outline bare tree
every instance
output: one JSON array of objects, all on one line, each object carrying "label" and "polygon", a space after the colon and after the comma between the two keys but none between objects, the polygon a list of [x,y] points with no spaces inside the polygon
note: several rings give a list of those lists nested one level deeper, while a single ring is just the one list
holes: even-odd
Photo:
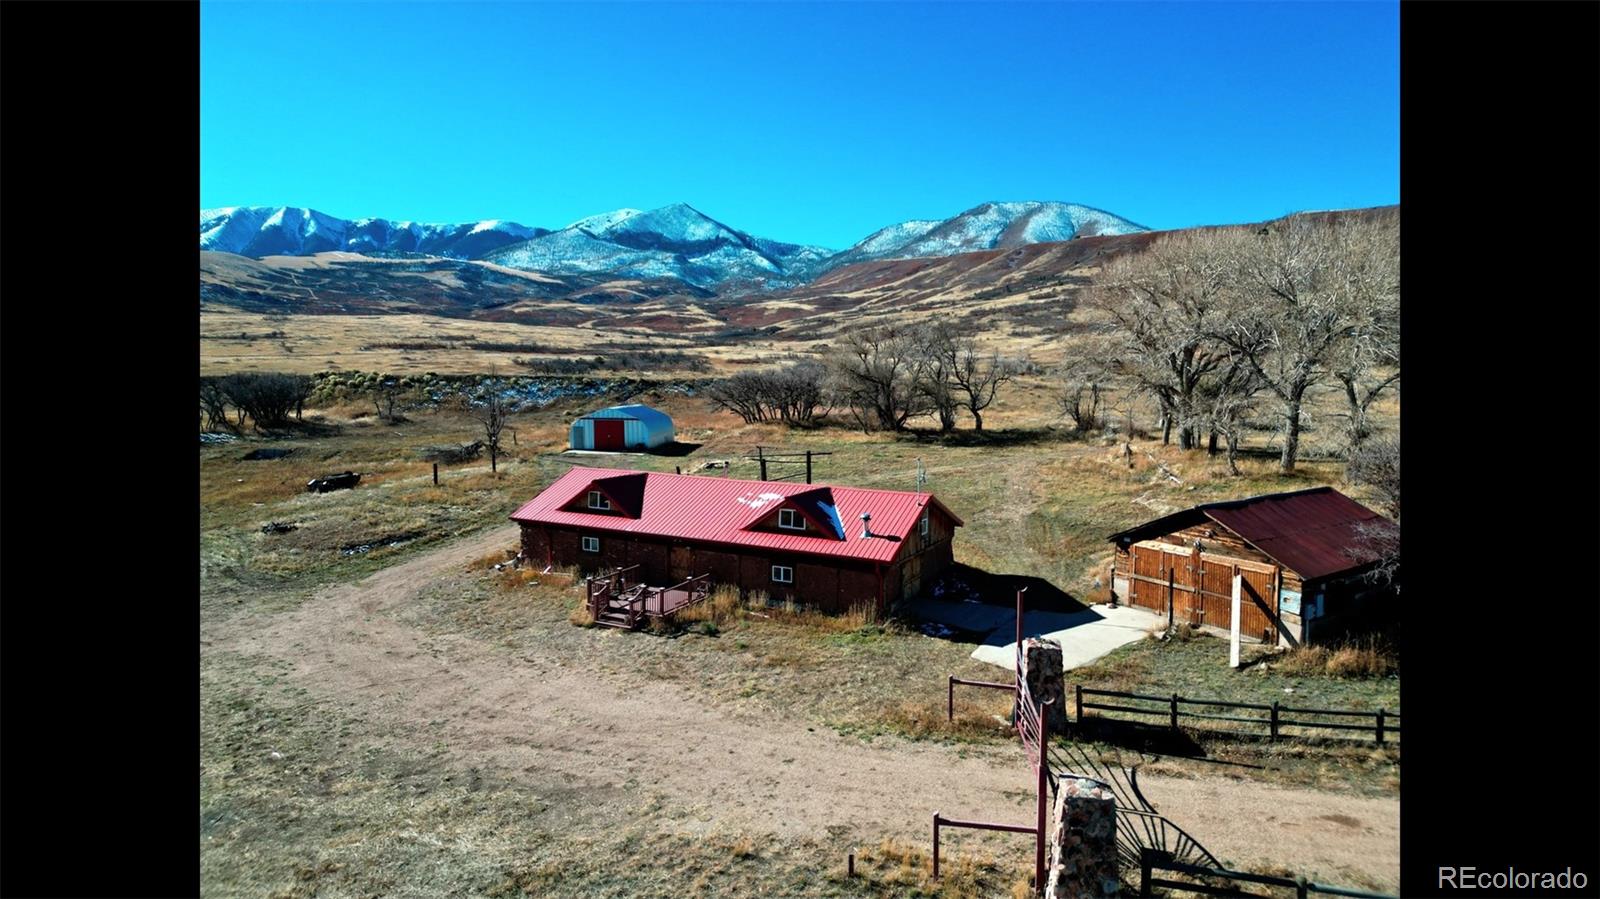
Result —
[{"label": "bare tree", "polygon": [[1058,373],[1057,400],[1063,414],[1072,419],[1076,432],[1087,433],[1101,426],[1101,407],[1111,374],[1100,361],[1092,356],[1085,356],[1074,360],[1061,368]]},{"label": "bare tree", "polygon": [[[1024,368],[1025,362],[1002,357],[997,350],[984,354],[971,334],[963,334],[952,322],[942,321],[930,327],[929,345],[933,358],[933,367],[940,371],[945,385],[941,395],[955,401],[955,405],[966,408],[974,420],[974,430],[983,431],[983,411],[993,404],[1000,386],[1014,379]],[[949,416],[949,426],[945,428],[947,407],[936,403],[940,415],[942,430],[951,430],[954,425],[953,409]]]},{"label": "bare tree", "polygon": [[1397,583],[1400,564],[1400,444],[1398,439],[1388,436],[1372,436],[1353,451],[1347,463],[1346,476],[1350,481],[1368,486],[1377,493],[1382,511],[1394,520],[1370,520],[1357,526],[1347,554],[1364,559],[1377,557],[1378,561],[1367,578],[1381,584]]},{"label": "bare tree", "polygon": [[1218,377],[1208,380],[1199,392],[1197,406],[1201,423],[1211,431],[1209,451],[1214,456],[1219,436],[1227,441],[1226,460],[1231,475],[1241,474],[1237,461],[1240,442],[1247,428],[1246,422],[1264,385],[1251,366],[1241,357],[1233,357]]},{"label": "bare tree", "polygon": [[498,457],[501,453],[501,443],[502,435],[506,428],[510,407],[504,395],[504,387],[498,379],[493,379],[484,384],[482,401],[474,401],[469,395],[467,398],[468,408],[472,410],[473,416],[482,428],[485,438],[483,442],[490,455],[492,472],[497,472]]},{"label": "bare tree", "polygon": [[954,381],[954,370],[959,352],[956,348],[958,337],[948,323],[943,322],[917,329],[915,336],[922,354],[916,388],[938,419],[941,433],[949,433],[955,429],[957,412],[961,405]]},{"label": "bare tree", "polygon": [[206,429],[210,431],[231,428],[227,414],[227,396],[217,379],[203,377],[200,381],[200,405],[206,419]]},{"label": "bare tree", "polygon": [[1105,311],[1118,326],[1121,339],[1113,358],[1118,371],[1157,401],[1162,415],[1163,443],[1169,442],[1174,423],[1178,428],[1180,449],[1195,448],[1197,420],[1196,394],[1204,380],[1228,361],[1229,352],[1216,335],[1230,285],[1232,245],[1241,238],[1237,233],[1219,230],[1176,234],[1157,241],[1146,252],[1119,258],[1108,265],[1088,295],[1088,304]]},{"label": "bare tree", "polygon": [[830,364],[831,382],[836,393],[852,410],[859,425],[868,429],[904,430],[907,419],[932,410],[925,393],[917,388],[927,361],[925,346],[914,330],[901,326],[888,325],[850,331]]},{"label": "bare tree", "polygon": [[747,423],[755,423],[769,418],[768,395],[765,382],[768,376],[764,373],[754,372],[741,372],[727,378],[720,379],[708,387],[707,394],[712,402],[712,408],[731,411],[739,415]]},{"label": "bare tree", "polygon": [[235,406],[238,412],[238,424],[242,426],[246,414],[253,420],[256,428],[280,426],[288,424],[291,410],[299,410],[310,393],[310,379],[305,376],[274,373],[238,373],[224,377],[217,385],[227,400]]},{"label": "bare tree", "polygon": [[824,367],[814,361],[804,360],[779,370],[758,372],[742,372],[714,383],[707,391],[715,408],[728,410],[740,415],[748,423],[778,419],[787,424],[805,427],[814,425],[819,415],[825,413]]},{"label": "bare tree", "polygon": [[371,386],[370,395],[380,419],[390,423],[397,423],[405,420],[404,416],[398,414],[395,410],[397,404],[414,390],[415,385],[409,378],[388,374],[383,374],[376,377]]},{"label": "bare tree", "polygon": [[1346,556],[1361,560],[1376,558],[1375,566],[1364,576],[1370,581],[1380,584],[1394,584],[1398,581],[1401,558],[1398,522],[1376,519],[1357,523],[1353,529],[1350,545],[1346,549]]},{"label": "bare tree", "polygon": [[806,427],[815,425],[820,414],[826,414],[827,398],[824,386],[825,371],[822,365],[812,360],[804,360],[772,374],[769,380],[770,401],[777,409],[780,417],[785,423]]},{"label": "bare tree", "polygon": [[1397,212],[1355,229],[1350,235],[1350,264],[1359,274],[1351,280],[1349,302],[1352,322],[1331,363],[1332,376],[1341,384],[1346,401],[1347,452],[1353,456],[1372,432],[1368,411],[1380,395],[1400,379],[1400,262]]},{"label": "bare tree", "polygon": [[1346,468],[1346,476],[1349,481],[1365,485],[1376,491],[1383,506],[1382,511],[1398,521],[1400,517],[1400,445],[1397,439],[1385,436],[1371,438],[1364,442],[1359,449],[1350,456]]},{"label": "bare tree", "polygon": [[1369,222],[1324,223],[1305,216],[1296,216],[1271,224],[1254,238],[1235,243],[1238,291],[1232,294],[1224,325],[1215,334],[1247,361],[1269,393],[1276,398],[1285,437],[1279,467],[1285,474],[1294,470],[1298,455],[1306,392],[1328,376],[1344,354],[1347,341],[1364,325],[1375,297],[1398,292],[1398,268],[1390,267],[1379,250],[1384,241],[1374,238]]}]

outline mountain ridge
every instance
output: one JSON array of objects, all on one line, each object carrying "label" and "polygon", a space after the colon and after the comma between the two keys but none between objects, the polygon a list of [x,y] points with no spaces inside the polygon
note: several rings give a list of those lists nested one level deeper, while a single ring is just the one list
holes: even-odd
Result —
[{"label": "mountain ridge", "polygon": [[581,218],[555,231],[498,219],[451,225],[374,218],[342,219],[305,207],[234,206],[201,210],[201,249],[259,258],[278,255],[303,256],[338,250],[376,256],[433,256],[486,261],[516,269],[568,276],[678,280],[691,287],[719,292],[783,289],[804,285],[838,268],[866,261],[936,257],[1094,236],[1109,236],[1145,232],[1150,229],[1097,207],[1054,201],[990,201],[941,220],[908,220],[879,229],[843,251],[761,237],[732,227],[681,201],[646,211],[627,207]]}]

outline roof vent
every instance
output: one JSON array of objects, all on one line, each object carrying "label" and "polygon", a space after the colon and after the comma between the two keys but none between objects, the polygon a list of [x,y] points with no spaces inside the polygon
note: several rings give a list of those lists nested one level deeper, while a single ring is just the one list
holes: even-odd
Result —
[{"label": "roof vent", "polygon": [[860,539],[868,539],[873,536],[870,530],[870,523],[871,516],[869,512],[864,512],[859,516],[863,524]]}]

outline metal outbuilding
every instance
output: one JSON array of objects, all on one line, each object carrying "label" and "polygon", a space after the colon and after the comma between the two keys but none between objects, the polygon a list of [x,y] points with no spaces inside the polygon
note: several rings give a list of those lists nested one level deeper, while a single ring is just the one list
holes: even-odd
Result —
[{"label": "metal outbuilding", "polygon": [[573,423],[570,431],[569,448],[580,450],[600,450],[617,451],[650,449],[674,442],[675,436],[672,419],[665,413],[642,404],[629,404],[606,408],[587,414]]}]

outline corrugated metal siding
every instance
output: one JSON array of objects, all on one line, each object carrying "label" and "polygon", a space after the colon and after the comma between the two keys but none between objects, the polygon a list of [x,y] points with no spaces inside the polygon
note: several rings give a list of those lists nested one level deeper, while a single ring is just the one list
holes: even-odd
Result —
[{"label": "corrugated metal siding", "polygon": [[1245,505],[1205,509],[1207,515],[1235,532],[1262,551],[1310,581],[1366,565],[1377,560],[1380,554],[1364,544],[1357,531],[1365,522],[1389,528],[1396,527],[1378,514],[1331,488],[1264,497]]},{"label": "corrugated metal siding", "polygon": [[629,448],[640,446],[652,448],[675,441],[675,430],[670,416],[658,410],[639,404],[631,404],[600,409],[587,414],[574,423],[569,443],[572,449],[594,449],[593,419],[622,419],[624,423],[624,444]]},{"label": "corrugated metal siding", "polygon": [[[817,491],[825,486],[575,467],[510,516],[513,520],[585,528],[601,532],[653,535],[688,541],[756,547],[769,551],[890,562],[916,527],[925,505],[935,503],[959,525],[961,520],[929,494],[835,486],[828,487],[847,534],[845,541],[818,534],[787,534],[746,530],[749,525],[765,517],[791,494]],[[561,509],[598,479],[634,474],[646,475],[639,517],[632,518],[566,511]],[[860,513],[870,512],[873,538],[861,539]]]},{"label": "corrugated metal siding", "polygon": [[569,441],[569,448],[576,449],[592,450],[594,446],[593,439],[593,423],[587,419],[580,419],[571,426]]}]

